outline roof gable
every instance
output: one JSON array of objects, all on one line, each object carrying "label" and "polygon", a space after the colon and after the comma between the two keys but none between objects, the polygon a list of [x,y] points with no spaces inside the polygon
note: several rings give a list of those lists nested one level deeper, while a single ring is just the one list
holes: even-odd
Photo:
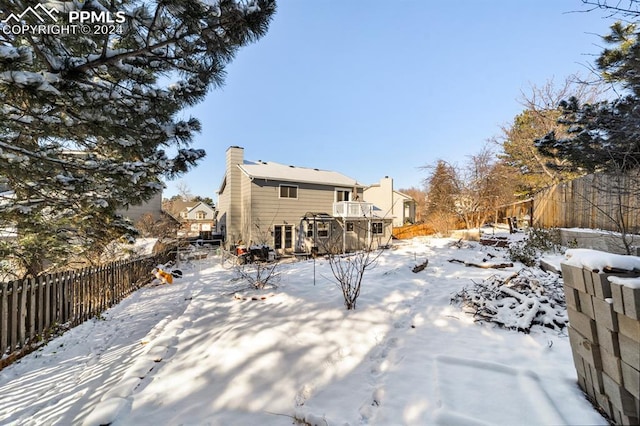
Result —
[{"label": "roof gable", "polygon": [[188,212],[190,212],[195,211],[198,207],[198,209],[203,208],[206,210],[207,210],[212,213],[214,212],[214,209],[210,206],[204,202],[201,201],[197,202],[192,206],[187,208]]}]

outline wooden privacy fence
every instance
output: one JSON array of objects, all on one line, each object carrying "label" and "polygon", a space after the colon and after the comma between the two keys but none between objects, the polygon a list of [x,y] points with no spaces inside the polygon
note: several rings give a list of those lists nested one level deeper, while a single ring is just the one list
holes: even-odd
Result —
[{"label": "wooden privacy fence", "polygon": [[505,224],[508,218],[517,218],[519,225],[525,222],[536,227],[547,228],[585,228],[621,232],[620,225],[624,224],[625,232],[640,233],[640,174],[626,175],[592,174],[552,186],[537,193],[533,198],[499,207],[496,212],[496,222]]},{"label": "wooden privacy fence", "polygon": [[433,228],[428,225],[424,224],[415,224],[413,225],[407,225],[400,227],[393,227],[393,237],[400,239],[409,239],[418,236],[432,235],[434,232]]},{"label": "wooden privacy fence", "polygon": [[640,232],[640,176],[636,175],[618,176],[612,176],[601,174],[591,174],[571,181],[553,186],[536,194],[533,200],[533,224],[538,227],[549,228],[553,227],[601,229],[611,231],[620,231],[616,224],[624,223],[628,232]]},{"label": "wooden privacy fence", "polygon": [[[0,359],[17,358],[30,352],[46,339],[50,333],[60,327],[67,328],[73,327],[99,314],[108,308],[116,304],[153,278],[152,269],[158,264],[163,264],[175,258],[175,250],[168,250],[158,254],[126,261],[119,261],[100,266],[60,272],[27,279],[0,283]],[[0,361],[0,368],[4,365]]]}]

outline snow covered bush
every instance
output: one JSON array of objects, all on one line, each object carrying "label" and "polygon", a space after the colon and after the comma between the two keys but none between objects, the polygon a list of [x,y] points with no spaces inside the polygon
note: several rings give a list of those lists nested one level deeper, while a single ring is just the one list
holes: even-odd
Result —
[{"label": "snow covered bush", "polygon": [[510,259],[515,262],[520,262],[527,266],[535,266],[541,253],[550,252],[559,252],[562,248],[560,242],[560,233],[558,229],[529,228],[526,238],[521,241],[511,243],[508,250]]}]

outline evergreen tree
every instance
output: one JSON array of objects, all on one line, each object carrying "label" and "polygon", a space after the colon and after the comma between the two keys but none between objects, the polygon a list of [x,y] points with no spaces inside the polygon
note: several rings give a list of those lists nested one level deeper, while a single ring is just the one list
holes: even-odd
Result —
[{"label": "evergreen tree", "polygon": [[426,181],[427,192],[426,203],[426,213],[427,223],[432,226],[436,232],[442,232],[446,233],[455,228],[458,222],[456,210],[456,199],[460,193],[459,182],[456,170],[452,165],[442,160],[438,160],[435,166],[431,167],[432,171],[430,176]]},{"label": "evergreen tree", "polygon": [[536,141],[536,145],[542,154],[551,156],[555,155],[568,160],[567,164],[560,166],[550,164],[551,167],[588,172],[601,171],[618,173],[633,169],[640,167],[640,81],[640,39],[635,24],[625,25],[617,23],[612,26],[611,34],[602,39],[614,47],[603,52],[597,61],[597,65],[606,80],[622,88],[625,94],[617,99],[589,104],[583,104],[574,97],[560,103],[563,114],[559,119],[560,123],[568,126],[568,137],[562,137],[553,132]]},{"label": "evergreen tree", "polygon": [[[209,89],[222,85],[225,67],[241,47],[264,36],[275,10],[275,0],[162,1],[124,0],[88,0],[84,2],[51,1],[45,4],[60,25],[67,25],[70,11],[93,12],[114,17],[123,14],[124,22],[97,28],[112,33],[104,34],[89,26],[90,33],[43,34],[36,32],[11,32],[12,20],[7,21],[0,32],[0,184],[12,189],[0,199],[0,229],[18,228],[17,238],[0,240],[0,257],[10,257],[31,274],[37,274],[47,265],[62,262],[71,255],[86,255],[99,250],[103,244],[116,236],[134,232],[130,224],[116,215],[116,209],[148,200],[162,188],[161,177],[173,178],[185,172],[205,155],[204,150],[189,148],[194,136],[202,127],[196,118],[181,120],[177,115],[183,108],[202,101]],[[21,17],[21,24],[39,24],[36,14],[24,13],[28,2],[1,0],[0,7],[5,20],[12,14]]]}]

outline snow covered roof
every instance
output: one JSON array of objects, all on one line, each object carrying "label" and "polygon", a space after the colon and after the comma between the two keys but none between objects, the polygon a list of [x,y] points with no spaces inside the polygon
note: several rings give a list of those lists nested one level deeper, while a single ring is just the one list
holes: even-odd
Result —
[{"label": "snow covered roof", "polygon": [[334,171],[330,171],[313,168],[308,168],[282,164],[273,162],[264,162],[260,161],[256,162],[248,161],[244,161],[244,163],[238,166],[246,175],[253,178],[292,182],[322,184],[349,187],[364,187],[356,181],[356,180]]}]

